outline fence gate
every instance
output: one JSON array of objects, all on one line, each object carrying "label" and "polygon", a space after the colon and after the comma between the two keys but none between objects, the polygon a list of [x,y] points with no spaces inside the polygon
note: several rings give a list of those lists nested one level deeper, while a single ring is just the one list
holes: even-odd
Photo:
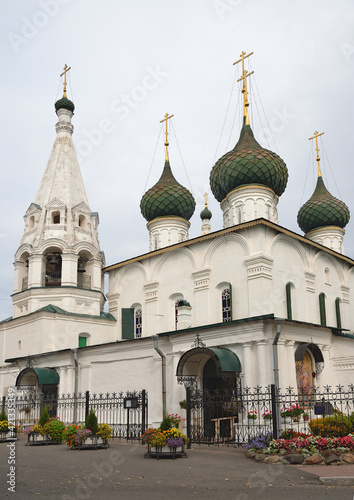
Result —
[{"label": "fence gate", "polygon": [[187,432],[191,442],[202,444],[207,443],[209,444],[235,442],[235,425],[238,421],[238,415],[242,403],[237,396],[237,391],[234,389],[218,389],[212,390],[187,387]]}]

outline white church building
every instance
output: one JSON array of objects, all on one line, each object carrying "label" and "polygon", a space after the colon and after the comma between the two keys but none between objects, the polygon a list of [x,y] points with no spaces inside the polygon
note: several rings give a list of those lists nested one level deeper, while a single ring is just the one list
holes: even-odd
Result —
[{"label": "white church building", "polygon": [[[288,179],[287,167],[279,156],[261,146],[254,136],[248,119],[247,74],[243,71],[244,118],[237,145],[217,161],[210,174],[210,187],[223,212],[223,228],[211,233],[210,220],[212,216],[205,201],[200,236],[189,240],[188,232],[195,205],[193,195],[174,178],[169,158],[167,124],[170,117],[166,115],[166,156],[160,179],[143,196],[140,206],[149,234],[149,252],[124,261],[107,265],[98,240],[99,214],[90,210],[72,138],[74,103],[67,98],[65,84],[63,98],[54,103],[57,117],[55,142],[37,194],[24,215],[24,230],[14,261],[13,316],[0,322],[0,395],[6,395],[9,386],[34,386],[37,391],[62,393],[128,391],[146,389],[149,395],[149,421],[160,422],[163,409],[169,413],[179,411],[179,401],[185,399],[184,381],[205,388],[211,379],[221,381],[228,377],[239,387],[265,386],[274,382],[274,344],[276,338],[280,388],[346,385],[354,379],[354,261],[344,253],[344,228],[349,220],[349,211],[346,205],[328,192],[321,176],[317,139],[319,134],[315,133],[318,164],[318,180],[314,193],[298,212],[299,235],[278,225],[277,202],[285,190]],[[109,276],[109,290],[105,296],[103,275]],[[108,300],[108,312],[104,312]]]}]

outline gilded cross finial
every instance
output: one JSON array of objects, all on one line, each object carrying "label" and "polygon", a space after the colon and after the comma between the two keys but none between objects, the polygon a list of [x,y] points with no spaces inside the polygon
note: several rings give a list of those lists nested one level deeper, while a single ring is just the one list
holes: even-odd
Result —
[{"label": "gilded cross finial", "polygon": [[165,133],[165,143],[166,151],[165,160],[168,161],[169,161],[168,152],[168,148],[169,144],[168,139],[168,127],[167,120],[173,117],[175,115],[169,115],[167,112],[164,119],[159,122],[161,123],[166,122]]},{"label": "gilded cross finial", "polygon": [[316,142],[315,151],[316,149],[317,156],[316,160],[318,163],[318,175],[319,177],[322,176],[320,166],[319,148],[318,145],[318,137],[324,134],[324,132],[320,133],[319,134],[316,130],[313,137],[309,138],[309,140],[311,140],[315,138]]},{"label": "gilded cross finial", "polygon": [[205,208],[207,208],[207,200],[208,194],[206,193],[204,193],[205,204]]},{"label": "gilded cross finial", "polygon": [[68,67],[65,63],[63,74],[62,72],[60,75],[61,78],[64,74],[64,88],[63,97],[67,98],[66,89],[67,82],[66,79],[66,74],[71,68],[72,67]]},{"label": "gilded cross finial", "polygon": [[245,123],[247,125],[249,125],[249,121],[248,108],[249,104],[248,100],[247,81],[247,77],[254,73],[254,71],[253,71],[249,73],[244,67],[244,60],[253,54],[253,52],[249,53],[247,56],[245,52],[242,52],[240,55],[241,59],[232,64],[234,65],[239,64],[237,63],[242,62],[242,76],[236,81],[238,82],[242,80],[243,82],[242,92],[243,96],[244,111]]}]

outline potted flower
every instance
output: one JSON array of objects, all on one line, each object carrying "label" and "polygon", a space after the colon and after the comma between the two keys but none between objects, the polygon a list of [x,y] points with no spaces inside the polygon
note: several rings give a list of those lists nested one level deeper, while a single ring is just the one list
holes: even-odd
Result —
[{"label": "potted flower", "polygon": [[[28,435],[28,439],[26,445],[31,445],[56,444],[50,435],[47,434],[47,431],[51,431],[51,426],[45,427],[45,425],[51,421],[49,414],[45,406],[41,413],[38,423],[33,426],[32,429],[28,428],[26,434]],[[64,423],[63,426],[65,428]]]},{"label": "potted flower", "polygon": [[252,410],[248,412],[248,416],[247,416],[249,420],[257,420],[257,411],[253,410]]},{"label": "potted flower", "polygon": [[262,418],[265,420],[271,420],[273,418],[272,413],[272,411],[269,411],[267,408],[263,414],[262,413]]},{"label": "potted flower", "polygon": [[65,424],[61,421],[60,421],[59,417],[54,416],[42,426],[45,434],[50,437],[55,444],[61,444],[63,440],[63,433],[65,429]]},{"label": "potted flower", "polygon": [[144,456],[145,458],[150,457],[159,459],[161,455],[173,458],[177,456],[182,456],[186,457],[187,455],[184,450],[184,445],[188,443],[188,437],[179,430],[170,426],[169,428],[165,428],[168,422],[165,417],[158,429],[150,428],[146,430],[142,437],[143,441],[147,444],[147,451]]},{"label": "potted flower", "polygon": [[231,401],[229,402],[224,402],[222,405],[223,411],[228,415],[233,416],[237,416],[238,414],[242,409],[242,405],[241,401]]},{"label": "potted flower", "polygon": [[304,421],[309,421],[309,413],[305,412],[302,414],[302,416]]},{"label": "potted flower", "polygon": [[5,410],[3,410],[0,414],[0,441],[5,441],[9,439],[13,440],[17,439],[17,433],[20,433],[20,429],[18,425],[13,424],[13,423],[8,421],[8,418]]}]

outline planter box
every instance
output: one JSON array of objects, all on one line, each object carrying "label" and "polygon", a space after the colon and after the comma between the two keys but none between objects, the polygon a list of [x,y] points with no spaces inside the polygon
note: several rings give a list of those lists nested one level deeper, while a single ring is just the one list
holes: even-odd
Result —
[{"label": "planter box", "polygon": [[161,458],[170,458],[174,459],[177,457],[187,457],[187,454],[184,449],[184,445],[177,447],[160,446],[152,447],[151,448],[149,444],[147,451],[144,455],[144,459],[149,457],[158,459]]},{"label": "planter box", "polygon": [[9,431],[5,432],[0,432],[0,442],[14,441],[17,440],[17,432],[12,433]]},{"label": "planter box", "polygon": [[70,448],[73,450],[79,450],[96,449],[94,450],[101,449],[105,449],[109,448],[109,445],[107,439],[100,437],[102,436],[96,435],[90,435],[80,444],[82,445],[75,445]]},{"label": "planter box", "polygon": [[40,434],[35,432],[32,432],[28,434],[28,439],[26,445],[26,446],[45,445],[49,445],[54,444],[52,445],[61,444],[53,441],[51,437],[45,434],[45,435]]}]

